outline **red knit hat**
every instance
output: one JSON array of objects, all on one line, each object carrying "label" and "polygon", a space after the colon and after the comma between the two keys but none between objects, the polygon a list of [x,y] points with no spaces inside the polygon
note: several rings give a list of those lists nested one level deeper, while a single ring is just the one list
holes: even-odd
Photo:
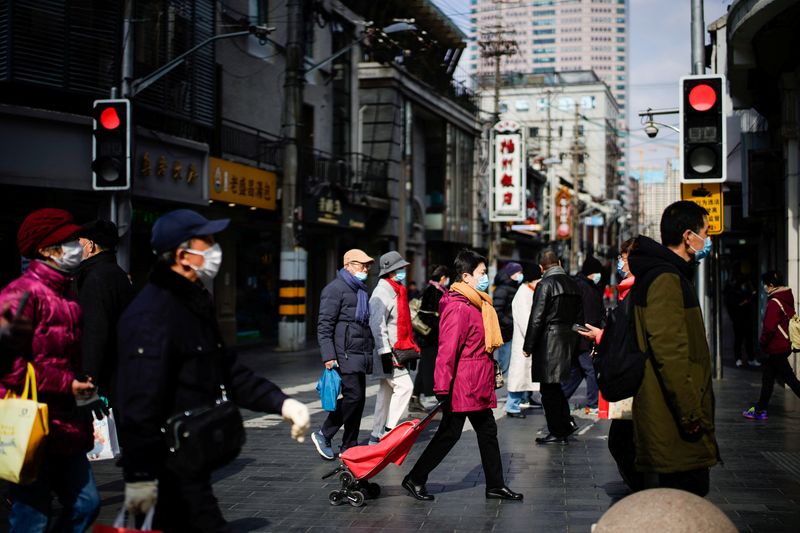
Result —
[{"label": "red knit hat", "polygon": [[36,256],[37,250],[61,243],[73,238],[80,229],[80,226],[74,223],[73,216],[65,210],[53,208],[44,208],[32,212],[25,218],[20,227],[17,236],[18,249],[23,257],[32,258]]}]

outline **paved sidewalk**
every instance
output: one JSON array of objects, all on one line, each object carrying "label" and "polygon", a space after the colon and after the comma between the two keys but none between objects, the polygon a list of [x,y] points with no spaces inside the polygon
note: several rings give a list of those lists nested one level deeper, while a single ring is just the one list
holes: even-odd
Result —
[{"label": "paved sidewalk", "polygon": [[[434,503],[416,502],[399,485],[435,430],[436,420],[422,437],[401,467],[390,465],[373,479],[382,486],[382,496],[360,508],[330,506],[327,495],[337,482],[320,478],[339,463],[321,460],[309,439],[301,445],[289,439],[289,428],[276,417],[248,412],[248,443],[238,460],[216,474],[215,491],[224,513],[238,531],[495,531],[507,533],[519,531],[587,531],[611,505],[627,493],[607,449],[608,421],[583,419],[581,434],[565,447],[537,447],[532,441],[545,424],[541,410],[529,410],[525,420],[506,418],[497,410],[499,438],[508,485],[526,495],[522,504],[484,500],[484,479],[473,432],[466,432],[449,456],[431,476],[428,486],[437,498]],[[768,422],[752,422],[741,417],[742,408],[759,393],[760,371],[726,368],[725,379],[716,383],[718,437],[724,464],[712,470],[710,501],[721,507],[741,531],[797,532],[800,527],[800,400],[776,388]],[[319,400],[313,388],[321,368],[316,350],[286,354],[253,349],[243,356],[252,367],[312,406],[312,428],[318,427],[326,414],[318,409]],[[95,463],[95,471],[103,502],[99,522],[110,524],[123,501],[120,471],[110,462]],[[368,398],[361,437],[366,439],[375,398]],[[8,524],[4,512],[0,524]],[[582,388],[573,399],[582,398]]]}]

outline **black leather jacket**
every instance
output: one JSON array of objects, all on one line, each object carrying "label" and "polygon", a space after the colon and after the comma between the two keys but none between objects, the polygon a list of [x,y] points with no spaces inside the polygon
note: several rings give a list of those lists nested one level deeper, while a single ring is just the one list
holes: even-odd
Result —
[{"label": "black leather jacket", "polygon": [[541,383],[560,383],[568,378],[572,359],[578,347],[579,335],[571,329],[574,324],[583,324],[583,313],[581,293],[575,281],[560,267],[556,266],[547,270],[535,290],[530,318],[523,348],[524,352],[532,355],[532,380]]}]

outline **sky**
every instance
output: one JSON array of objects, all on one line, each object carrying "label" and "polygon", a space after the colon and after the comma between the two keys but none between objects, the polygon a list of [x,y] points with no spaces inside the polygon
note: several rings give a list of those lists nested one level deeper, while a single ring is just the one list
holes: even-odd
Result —
[{"label": "sky", "polygon": [[[666,159],[677,155],[678,134],[662,127],[656,139],[651,140],[645,135],[637,112],[648,109],[678,108],[678,78],[691,73],[690,24],[690,0],[629,0],[630,82],[630,100],[628,108],[630,135],[630,170],[636,171],[642,166],[646,171],[665,169]],[[470,0],[433,0],[445,14],[451,16],[467,33],[469,22]],[[704,0],[704,22],[706,27],[725,13],[732,0]],[[677,116],[662,116],[660,122],[677,125]]]}]

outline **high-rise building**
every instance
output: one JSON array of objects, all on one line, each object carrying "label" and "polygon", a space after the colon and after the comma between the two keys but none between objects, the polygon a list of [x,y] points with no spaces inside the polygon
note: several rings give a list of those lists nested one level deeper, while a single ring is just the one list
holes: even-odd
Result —
[{"label": "high-rise building", "polygon": [[[618,127],[622,133],[625,128],[629,92],[629,35],[628,26],[629,0],[471,0],[470,29],[470,44],[467,54],[469,72],[484,81],[495,72],[494,57],[481,57],[481,40],[496,38],[501,33],[503,38],[516,40],[519,53],[501,58],[501,73],[543,74],[557,72],[592,70],[608,85],[617,102],[620,113]],[[626,173],[627,137],[621,133],[619,140],[622,154],[618,168],[621,179]]]}]

